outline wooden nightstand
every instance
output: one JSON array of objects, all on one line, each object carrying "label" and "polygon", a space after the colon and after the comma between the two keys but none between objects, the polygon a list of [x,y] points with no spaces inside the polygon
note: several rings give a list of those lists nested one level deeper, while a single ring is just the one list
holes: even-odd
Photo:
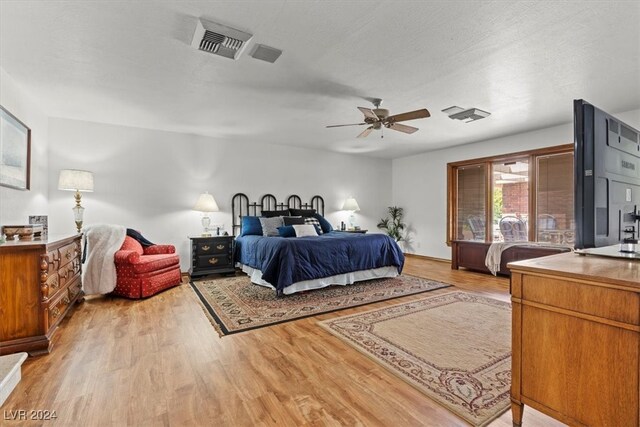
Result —
[{"label": "wooden nightstand", "polygon": [[360,229],[358,230],[334,230],[334,231],[350,233],[356,233],[363,234],[367,233],[368,230],[366,229]]},{"label": "wooden nightstand", "polygon": [[194,236],[190,236],[191,244],[191,268],[189,272],[191,277],[197,277],[211,274],[230,273],[235,273],[233,249],[234,251],[234,236],[214,236],[208,237]]}]

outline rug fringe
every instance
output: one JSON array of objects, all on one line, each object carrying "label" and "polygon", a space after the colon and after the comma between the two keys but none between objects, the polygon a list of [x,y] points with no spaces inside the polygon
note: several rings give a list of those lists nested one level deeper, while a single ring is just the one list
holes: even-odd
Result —
[{"label": "rug fringe", "polygon": [[191,283],[189,283],[189,287],[191,290],[195,299],[207,318],[214,329],[218,333],[219,339],[225,336],[220,325],[210,314],[205,306],[192,287]]}]

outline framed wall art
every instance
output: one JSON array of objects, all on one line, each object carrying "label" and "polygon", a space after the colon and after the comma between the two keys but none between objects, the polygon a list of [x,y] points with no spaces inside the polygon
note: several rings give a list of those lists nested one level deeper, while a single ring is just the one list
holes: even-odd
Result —
[{"label": "framed wall art", "polygon": [[30,166],[31,130],[22,122],[0,105],[0,185],[21,190],[30,190]]}]

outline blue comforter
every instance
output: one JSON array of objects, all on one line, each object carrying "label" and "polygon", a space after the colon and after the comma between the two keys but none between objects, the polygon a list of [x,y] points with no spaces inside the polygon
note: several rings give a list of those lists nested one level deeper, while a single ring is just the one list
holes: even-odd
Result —
[{"label": "blue comforter", "polygon": [[389,266],[395,266],[401,274],[404,262],[404,255],[395,241],[385,234],[361,234],[338,232],[330,232],[317,237],[284,238],[280,237],[267,237],[250,235],[236,238],[236,261],[262,271],[262,279],[273,285],[280,294],[284,288],[294,283],[306,280],[316,279],[351,272]]}]

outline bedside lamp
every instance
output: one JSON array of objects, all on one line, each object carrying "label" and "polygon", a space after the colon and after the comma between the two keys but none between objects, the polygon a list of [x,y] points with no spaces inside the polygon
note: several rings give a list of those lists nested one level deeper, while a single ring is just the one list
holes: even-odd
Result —
[{"label": "bedside lamp", "polygon": [[351,197],[346,199],[343,205],[342,210],[349,211],[351,211],[351,215],[349,217],[349,229],[354,229],[355,225],[355,218],[354,214],[355,212],[360,210],[359,206],[355,198]]},{"label": "bedside lamp", "polygon": [[201,236],[208,237],[212,235],[209,232],[208,227],[210,226],[211,220],[209,216],[209,212],[218,212],[219,210],[218,206],[213,196],[207,192],[205,192],[199,196],[198,200],[193,208],[193,210],[199,211],[203,213],[202,220],[202,225],[204,230]]},{"label": "bedside lamp", "polygon": [[61,170],[59,174],[58,190],[75,191],[75,199],[76,205],[72,208],[77,229],[77,232],[80,233],[82,229],[84,207],[81,206],[81,192],[93,192],[94,188],[94,182],[92,172],[81,170],[68,169],[66,170]]}]

